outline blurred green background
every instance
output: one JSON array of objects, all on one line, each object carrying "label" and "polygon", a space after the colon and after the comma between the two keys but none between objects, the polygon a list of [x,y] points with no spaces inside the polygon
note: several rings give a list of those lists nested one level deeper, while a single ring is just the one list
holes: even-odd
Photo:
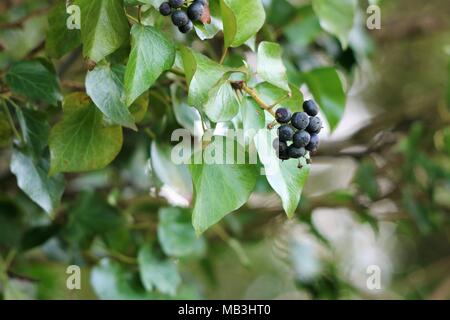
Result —
[{"label": "blurred green background", "polygon": [[[415,0],[375,1],[381,7],[382,25],[380,30],[366,30],[368,1],[360,1],[348,49],[343,50],[336,38],[322,29],[309,1],[264,0],[269,21],[258,37],[281,43],[290,79],[301,86],[303,74],[322,66],[336,67],[347,94],[346,111],[337,129],[331,134],[325,130],[320,151],[314,158],[311,175],[295,218],[288,220],[282,210],[280,201],[262,176],[248,203],[198,239],[193,235],[189,209],[183,208],[190,200],[192,188],[182,169],[172,167],[167,159],[167,146],[151,140],[154,133],[163,141],[170,129],[191,124],[191,118],[176,119],[157,99],[160,88],[152,89],[145,124],[152,134],[127,132],[124,148],[113,164],[103,170],[91,173],[66,175],[66,189],[61,207],[52,219],[19,190],[9,168],[11,138],[5,125],[1,126],[0,173],[0,297],[7,299],[183,298],[198,299],[450,299],[450,4],[448,0],[419,1]],[[6,70],[11,62],[31,56],[46,56],[41,47],[48,27],[46,14],[52,1],[3,0],[0,4],[0,70]],[[139,280],[139,260],[149,258],[137,253],[137,243],[157,247],[162,256],[171,256],[155,270],[162,283],[177,290],[145,292]],[[67,92],[84,80],[84,64],[78,49],[54,62]],[[220,55],[222,38],[218,36],[206,44],[192,37],[179,39],[210,55]],[[66,290],[66,267],[72,264],[81,266],[82,290]],[[373,290],[367,287],[369,265],[380,269],[381,288]],[[227,63],[245,55],[250,61],[254,55],[249,49],[235,50]],[[11,24],[27,17],[19,27]],[[309,97],[308,88],[302,84],[302,91]],[[330,79],[325,77],[320,80],[326,85]],[[3,112],[0,122],[7,121]]]}]

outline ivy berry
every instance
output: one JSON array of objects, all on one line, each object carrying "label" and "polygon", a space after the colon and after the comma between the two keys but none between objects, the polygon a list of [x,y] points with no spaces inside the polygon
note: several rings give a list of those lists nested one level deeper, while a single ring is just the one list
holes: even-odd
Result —
[{"label": "ivy berry", "polygon": [[276,151],[278,157],[283,160],[287,160],[288,158],[288,147],[286,143],[281,141],[277,138],[273,141],[273,146]]},{"label": "ivy berry", "polygon": [[319,138],[318,134],[312,134],[311,137],[309,144],[307,145],[305,149],[311,152],[316,152],[319,146]]},{"label": "ivy berry", "polygon": [[308,127],[310,120],[310,118],[307,113],[303,112],[298,112],[294,113],[291,120],[291,124],[297,129],[300,130],[304,130]]},{"label": "ivy berry", "polygon": [[316,117],[311,117],[309,123],[308,127],[306,129],[309,133],[313,133],[317,134],[321,131],[322,127],[322,122],[320,118]]},{"label": "ivy berry", "polygon": [[275,113],[275,117],[277,122],[282,124],[287,123],[291,120],[292,115],[290,110],[285,108],[278,108]]},{"label": "ivy berry", "polygon": [[179,27],[179,31],[182,33],[186,33],[185,34],[191,31],[194,27],[193,23],[191,22],[193,21],[187,21],[189,22],[185,25]]},{"label": "ivy berry", "polygon": [[172,8],[176,9],[182,7],[183,3],[184,5],[184,0],[169,0],[169,3]]},{"label": "ivy berry", "polygon": [[190,22],[190,21],[187,15],[184,11],[178,10],[180,11],[177,11],[173,12],[172,16],[171,16],[173,24],[178,27],[180,27],[184,26]]},{"label": "ivy berry", "polygon": [[310,100],[306,100],[303,104],[303,108],[304,110],[308,115],[313,117],[317,115],[319,111],[318,107],[317,106],[314,101]]},{"label": "ivy berry", "polygon": [[172,14],[172,8],[168,2],[164,2],[160,5],[159,10],[160,14],[164,16],[168,16]]},{"label": "ivy berry", "polygon": [[200,1],[196,0],[188,7],[187,11],[188,17],[189,17],[191,21],[199,21],[202,16],[204,12],[204,4]]},{"label": "ivy berry", "polygon": [[306,150],[304,147],[298,148],[293,145],[292,145],[288,147],[288,154],[289,158],[296,159],[298,159],[304,157],[306,154]]},{"label": "ivy berry", "polygon": [[293,139],[294,133],[295,133],[293,128],[289,125],[283,125],[278,128],[278,136],[280,141],[285,142],[290,141]]},{"label": "ivy berry", "polygon": [[305,147],[310,143],[310,141],[311,137],[309,133],[303,130],[302,131],[298,131],[294,134],[293,139],[293,145],[298,148]]}]

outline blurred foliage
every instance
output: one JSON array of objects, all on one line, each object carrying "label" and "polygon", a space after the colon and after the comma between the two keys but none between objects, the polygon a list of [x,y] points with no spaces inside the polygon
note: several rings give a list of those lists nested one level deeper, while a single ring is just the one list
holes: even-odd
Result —
[{"label": "blurred foliage", "polygon": [[[133,127],[136,121],[138,130],[120,129],[118,125],[106,127],[115,138],[109,142],[103,130],[95,138],[103,143],[92,149],[102,155],[101,163],[113,153],[113,161],[100,169],[83,173],[57,169],[84,166],[85,151],[81,146],[70,160],[52,168],[48,144],[50,129],[62,121],[72,123],[74,131],[88,132],[81,118],[100,122],[109,96],[117,98],[111,87],[122,90],[123,85],[113,77],[124,70],[105,67],[108,82],[86,80],[86,53],[96,58],[103,54],[85,45],[82,52],[83,33],[67,33],[63,1],[7,0],[0,2],[0,265],[0,297],[4,299],[244,299],[354,299],[365,298],[402,299],[450,299],[450,227],[450,37],[448,0],[425,2],[417,0],[382,1],[284,0],[263,0],[267,22],[248,44],[230,49],[224,63],[226,68],[243,68],[243,61],[256,72],[256,45],[265,40],[279,44],[290,87],[300,88],[305,97],[315,97],[329,122],[320,151],[313,159],[311,173],[293,219],[287,220],[281,201],[264,176],[258,177],[248,202],[198,237],[191,223],[195,197],[189,169],[170,162],[170,135],[176,128],[187,128],[194,139],[203,132],[198,119],[205,119],[204,111],[190,107],[193,97],[180,73],[184,62],[200,53],[219,62],[224,42],[218,1],[210,0],[214,25],[196,28],[197,33],[182,37],[153,7],[158,1],[126,1],[128,15],[137,17],[137,3],[142,4],[142,21],[163,30],[168,39],[190,47],[175,58],[175,73],[163,72],[158,81],[132,104],[122,126]],[[108,64],[124,67],[131,50],[127,33],[113,35],[125,44],[104,55]],[[258,84],[258,93],[271,104],[285,95],[278,80],[269,77],[270,83]],[[369,4],[381,5],[382,30],[367,30],[365,23]],[[81,290],[66,289],[66,267],[73,264],[81,266]],[[378,265],[382,271],[382,289],[370,291],[366,285],[369,265]],[[231,121],[219,121],[223,127],[234,127],[239,121],[257,129],[264,125],[264,118],[238,116]],[[203,207],[223,209],[218,201],[226,195],[218,194]],[[303,98],[296,95],[280,104],[297,107]],[[62,150],[72,133],[65,133],[57,139]],[[115,142],[124,139],[118,157]],[[210,63],[199,59],[209,71],[214,70]],[[67,173],[48,176],[49,170]],[[213,119],[205,120],[205,125],[214,126]],[[30,90],[28,82],[40,84]],[[82,92],[87,91],[95,104]]]}]

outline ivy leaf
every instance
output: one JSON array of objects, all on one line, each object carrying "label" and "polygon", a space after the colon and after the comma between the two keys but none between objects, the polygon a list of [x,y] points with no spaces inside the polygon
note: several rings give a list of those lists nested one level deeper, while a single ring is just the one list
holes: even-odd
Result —
[{"label": "ivy leaf", "polygon": [[140,277],[144,286],[147,291],[152,291],[154,287],[162,293],[174,296],[176,293],[177,289],[181,283],[181,277],[174,262],[168,259],[161,259],[157,257],[149,246],[143,246],[139,251],[138,258]]},{"label": "ivy leaf", "polygon": [[286,70],[282,60],[282,49],[278,44],[270,42],[261,42],[258,48],[258,55],[257,72],[260,77],[264,80],[286,91],[290,91]]},{"label": "ivy leaf", "polygon": [[50,130],[50,127],[47,121],[45,113],[39,111],[26,108],[21,108],[23,109],[16,110],[16,112],[25,146],[24,146],[31,155],[38,159],[42,154],[42,153],[47,146],[48,138]]},{"label": "ivy leaf", "polygon": [[53,105],[56,105],[62,98],[57,77],[53,69],[45,62],[39,59],[17,62],[12,65],[6,75],[6,83],[14,93],[25,96],[36,101],[43,101]]},{"label": "ivy leaf", "polygon": [[92,270],[91,277],[91,283],[95,292],[100,299],[111,300],[130,300],[155,299],[156,296],[144,291],[142,287],[140,287],[138,281],[134,281],[134,274],[124,268],[118,263],[104,258],[97,267],[96,265]]},{"label": "ivy leaf", "polygon": [[86,77],[86,92],[99,109],[114,123],[136,130],[135,120],[129,109],[125,104],[124,90],[123,85],[123,77],[124,73],[122,68],[118,67],[112,67],[106,64],[101,65],[97,65],[95,69],[89,72]]},{"label": "ivy leaf", "polygon": [[161,208],[159,211],[159,220],[157,233],[159,242],[165,254],[175,257],[183,257],[191,255],[199,248],[204,247],[204,242],[202,238],[197,238],[191,222],[191,216],[187,210],[171,207],[173,208]]},{"label": "ivy leaf", "polygon": [[117,155],[121,148],[123,139],[121,126],[105,126],[103,123],[103,118],[102,114],[89,99],[81,94],[75,94],[66,99],[64,106],[64,114],[63,119],[52,128],[49,141],[51,160],[51,165],[50,174],[61,172],[76,172],[100,169],[109,164]]},{"label": "ivy leaf", "polygon": [[52,177],[48,177],[48,160],[45,159],[37,160],[23,152],[17,149],[14,149],[12,155],[10,166],[10,170],[17,178],[17,183],[20,189],[24,191],[32,200],[48,213],[52,213],[59,205],[64,189],[64,181],[62,175],[56,175]]},{"label": "ivy leaf", "polygon": [[83,44],[83,55],[97,63],[126,43],[129,38],[129,26],[124,9],[123,0],[80,0],[76,3],[81,6],[81,37]]},{"label": "ivy leaf", "polygon": [[324,68],[314,69],[305,75],[306,83],[311,92],[328,120],[331,129],[334,129],[342,118],[344,112],[346,101],[346,96],[339,76],[335,68]]},{"label": "ivy leaf", "polygon": [[215,62],[203,55],[192,51],[192,50],[186,47],[181,47],[180,51],[183,62],[187,82],[189,87],[188,104],[200,108],[208,101],[210,91],[223,76],[226,70],[223,66]]},{"label": "ivy leaf", "polygon": [[155,28],[150,26],[134,25],[131,31],[132,39],[132,49],[125,73],[125,82],[126,102],[127,106],[131,105],[143,92],[149,89],[163,72],[171,68],[175,60],[175,49],[173,43]]},{"label": "ivy leaf", "polygon": [[255,102],[253,98],[247,97],[243,100],[241,110],[240,108],[241,113],[243,129],[244,130],[245,144],[248,145],[251,143],[258,130],[265,128],[265,116],[264,112],[256,102]]},{"label": "ivy leaf", "polygon": [[343,48],[347,48],[349,34],[353,27],[353,25],[357,4],[356,0],[313,0],[312,4],[315,12],[319,19],[321,27],[326,31],[336,36],[340,41]]},{"label": "ivy leaf", "polygon": [[62,1],[56,4],[51,10],[48,15],[48,24],[52,27],[48,28],[45,46],[46,52],[49,57],[58,59],[67,53],[81,45],[81,31],[77,29],[71,29],[67,28],[67,18],[69,17],[66,11],[66,3]]},{"label": "ivy leaf", "polygon": [[[247,155],[241,146],[237,144],[235,140],[218,136],[203,150],[204,160],[202,164],[191,164],[189,168],[191,172],[195,190],[195,203],[193,211],[193,225],[197,234],[201,234],[210,227],[218,222],[226,215],[238,209],[245,204],[249,197],[255,186],[258,175],[258,166],[250,164],[236,164],[236,153],[245,156]],[[202,155],[193,155],[193,159],[200,159]],[[235,164],[228,164],[230,159],[234,159]]]},{"label": "ivy leaf", "polygon": [[165,184],[171,187],[175,191],[179,193],[184,199],[191,199],[193,191],[190,174],[185,164],[175,164],[171,159],[171,149],[169,145],[160,144],[153,142],[151,146],[151,159],[152,167],[159,179]]},{"label": "ivy leaf", "polygon": [[224,27],[225,47],[237,47],[242,45],[259,31],[263,26],[265,19],[265,12],[261,0],[221,0],[221,10]]},{"label": "ivy leaf", "polygon": [[[306,182],[311,167],[304,162],[302,169],[298,169],[298,161],[282,161],[278,159],[272,145],[273,141],[277,137],[276,130],[260,130],[255,137],[255,142],[260,161],[263,163],[267,180],[273,189],[281,198],[284,209],[288,217],[292,218],[299,203],[303,188]],[[266,121],[269,123],[272,121]]]},{"label": "ivy leaf", "polygon": [[235,91],[226,77],[220,81],[213,87],[209,93],[209,98],[207,102],[204,106],[204,111],[210,120],[214,122],[224,122],[232,120],[237,114],[239,112],[240,102]]}]

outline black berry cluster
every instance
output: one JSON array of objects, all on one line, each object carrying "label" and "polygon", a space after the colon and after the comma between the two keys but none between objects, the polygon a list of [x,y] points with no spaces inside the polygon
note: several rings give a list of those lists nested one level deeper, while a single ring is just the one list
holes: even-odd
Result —
[{"label": "black berry cluster", "polygon": [[303,106],[304,112],[297,112],[292,114],[290,110],[285,108],[281,108],[277,109],[275,114],[276,120],[280,125],[278,128],[278,137],[273,142],[273,146],[277,152],[277,156],[282,160],[294,159],[298,159],[306,156],[308,152],[313,152],[317,151],[319,144],[319,134],[322,128],[322,122],[318,115],[319,110],[314,101],[310,100],[304,102]]},{"label": "black berry cluster", "polygon": [[159,8],[160,14],[164,16],[170,16],[173,24],[178,27],[179,31],[183,33],[187,33],[191,31],[194,26],[193,22],[200,20],[203,15],[207,4],[207,0],[169,0],[161,4]]}]

